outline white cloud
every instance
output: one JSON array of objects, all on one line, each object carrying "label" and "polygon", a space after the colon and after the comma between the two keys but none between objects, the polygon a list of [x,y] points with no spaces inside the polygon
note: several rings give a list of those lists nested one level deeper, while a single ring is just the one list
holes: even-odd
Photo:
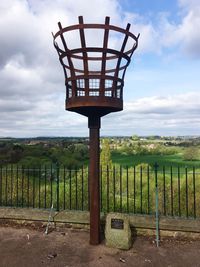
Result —
[{"label": "white cloud", "polygon": [[[119,135],[131,135],[135,133],[142,135],[156,134],[165,135],[189,135],[191,134],[198,135],[200,130],[200,119],[198,115],[200,112],[200,93],[189,93],[187,94],[174,95],[165,97],[157,97],[157,96],[145,98],[138,99],[138,100],[125,103],[123,112],[118,113],[110,115],[107,118],[103,119],[103,128],[104,126],[103,134],[110,134],[117,131]],[[112,121],[112,124],[109,122]]]},{"label": "white cloud", "polygon": [[179,5],[182,7],[190,8],[194,8],[198,6],[200,6],[200,4],[199,0],[178,0]]},{"label": "white cloud", "polygon": [[200,26],[200,0],[179,0],[181,19],[180,23],[176,24],[167,17],[164,13],[161,19],[160,29],[159,29],[163,47],[170,47],[177,46],[177,52],[179,52],[178,49],[184,54],[190,57],[195,58],[200,58],[200,36],[199,32]]},{"label": "white cloud", "polygon": [[[55,33],[58,29],[57,21],[61,21],[64,26],[71,24],[78,23],[78,16],[83,15],[86,21],[104,22],[105,16],[112,15],[111,23],[118,24],[122,23],[121,9],[116,0],[72,1],[61,0],[53,1],[46,0],[42,1],[34,0],[9,0],[0,2],[0,44],[1,48],[0,53],[0,93],[1,97],[0,104],[1,117],[0,115],[1,136],[6,135],[10,136],[52,135],[87,135],[87,123],[85,123],[85,128],[80,128],[86,119],[76,114],[69,113],[64,110],[65,93],[64,76],[53,44],[52,31]],[[91,12],[91,8],[94,11],[99,12]]]},{"label": "white cloud", "polygon": [[199,32],[200,26],[200,0],[179,0],[179,13],[177,14],[178,22],[174,21],[172,15],[176,15],[169,12],[162,12],[154,15],[153,20],[151,16],[147,17],[140,15],[130,13],[126,13],[126,18],[130,21],[135,32],[140,32],[141,34],[138,50],[141,54],[146,53],[153,53],[159,54],[163,56],[166,52],[166,48],[172,49],[173,52],[167,52],[181,55],[181,53],[184,58],[185,55],[192,58],[200,58],[200,36]]},{"label": "white cloud", "polygon": [[[104,22],[104,16],[111,16],[111,23],[124,27],[128,21],[132,23],[132,31],[136,34],[141,33],[139,47],[140,55],[146,53],[161,53],[165,47],[180,46],[183,51],[190,55],[200,56],[199,21],[200,13],[196,5],[199,1],[180,0],[180,6],[186,10],[181,21],[178,25],[170,21],[170,17],[163,14],[159,19],[161,25],[156,25],[143,17],[133,13],[125,13],[117,0],[76,0],[57,0],[53,1],[47,0],[2,0],[0,4],[0,93],[1,97],[0,104],[0,114],[1,136],[72,135],[87,135],[87,119],[78,115],[64,111],[65,90],[63,73],[53,43],[51,32],[55,33],[58,29],[57,22],[61,21],[63,26],[71,24],[78,23],[78,16],[83,15],[86,22]],[[173,103],[180,98],[170,99],[160,99],[155,97],[151,99],[142,99],[128,104],[124,112],[108,116],[105,120],[105,131],[114,133],[110,118],[115,121],[120,120],[120,131],[125,133],[134,130],[138,124],[141,129],[147,129],[147,125],[151,125],[152,131],[158,129],[160,125],[170,130],[175,120],[181,125],[181,120],[193,119],[198,127],[199,119],[195,114],[200,111],[196,106],[187,110],[190,115],[176,111],[179,103],[181,111],[187,108],[181,102]],[[132,125],[127,124],[128,118],[132,120]],[[113,39],[113,44],[117,44],[117,40]],[[189,99],[182,99],[185,103]],[[176,118],[172,118],[173,111]],[[185,125],[189,125],[188,121]]]}]

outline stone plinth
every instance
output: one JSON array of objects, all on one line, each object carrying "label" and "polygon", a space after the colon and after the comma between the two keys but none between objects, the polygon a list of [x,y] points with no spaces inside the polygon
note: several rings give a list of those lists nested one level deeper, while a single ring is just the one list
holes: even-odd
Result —
[{"label": "stone plinth", "polygon": [[132,245],[131,231],[129,222],[129,218],[127,215],[118,213],[109,213],[106,218],[106,223],[105,234],[106,244],[107,246],[121,249],[128,250]]}]

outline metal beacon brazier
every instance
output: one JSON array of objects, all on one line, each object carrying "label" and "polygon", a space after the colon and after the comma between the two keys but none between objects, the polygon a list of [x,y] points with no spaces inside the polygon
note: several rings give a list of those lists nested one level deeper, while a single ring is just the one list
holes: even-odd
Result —
[{"label": "metal beacon brazier", "polygon": [[[126,70],[130,62],[133,53],[137,47],[139,35],[137,37],[129,31],[130,25],[129,23],[125,29],[110,24],[110,18],[106,16],[104,24],[85,24],[81,15],[78,24],[62,28],[60,21],[58,24],[60,30],[54,35],[53,33],[54,44],[64,71],[66,90],[66,110],[75,112],[88,117],[88,122],[90,141],[89,185],[90,205],[90,244],[96,245],[100,243],[100,211],[99,162],[99,139],[100,123],[101,117],[113,112],[121,111],[123,108],[123,94],[124,78]],[[95,44],[92,44],[93,40]]]}]

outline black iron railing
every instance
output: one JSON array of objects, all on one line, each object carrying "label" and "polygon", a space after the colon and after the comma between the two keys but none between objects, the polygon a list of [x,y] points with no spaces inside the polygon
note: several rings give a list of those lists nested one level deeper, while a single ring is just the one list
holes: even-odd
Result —
[{"label": "black iron railing", "polygon": [[[155,177],[157,177],[159,208],[159,214],[165,216],[170,216],[192,218],[200,218],[200,168],[162,167],[155,169],[155,167],[143,165],[126,168],[115,166],[111,167],[105,166],[101,167],[100,180],[100,191],[101,211],[108,212],[112,211],[139,214],[154,214],[156,205],[155,188]],[[6,166],[0,168],[0,206],[15,207],[24,207],[49,209],[53,205],[56,210],[89,210],[89,198],[88,167],[83,167],[80,169],[71,170],[58,166],[26,168],[22,166]]]}]

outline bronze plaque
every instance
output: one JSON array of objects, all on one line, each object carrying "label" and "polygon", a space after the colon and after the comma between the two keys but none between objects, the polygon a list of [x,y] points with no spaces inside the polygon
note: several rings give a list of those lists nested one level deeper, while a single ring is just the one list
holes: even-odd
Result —
[{"label": "bronze plaque", "polygon": [[124,220],[120,219],[118,219],[112,218],[111,221],[111,228],[114,229],[124,229]]}]

